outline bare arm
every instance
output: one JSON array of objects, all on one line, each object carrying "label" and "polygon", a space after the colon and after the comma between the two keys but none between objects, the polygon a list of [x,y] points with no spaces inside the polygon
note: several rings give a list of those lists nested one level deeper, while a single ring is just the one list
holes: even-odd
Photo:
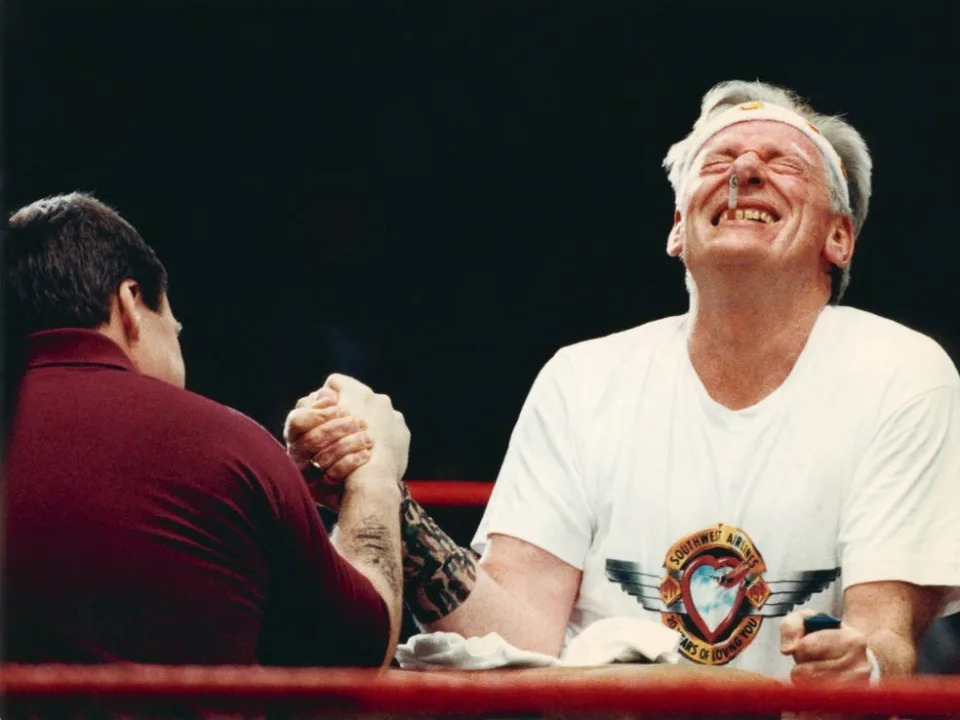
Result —
[{"label": "bare arm", "polygon": [[402,624],[402,579],[400,523],[400,480],[406,467],[410,436],[402,415],[394,410],[388,396],[375,394],[368,387],[346,376],[332,374],[324,387],[302,398],[286,420],[284,433],[289,455],[304,473],[315,500],[339,512],[338,522],[330,541],[341,556],[368,580],[384,601],[390,622],[390,634],[382,664],[387,665],[392,660]]},{"label": "bare arm", "polygon": [[794,656],[796,664],[791,677],[798,681],[813,679],[822,676],[837,676],[854,680],[866,680],[872,668],[867,656],[867,647],[874,654],[882,677],[912,674],[916,668],[918,640],[933,618],[941,598],[941,588],[923,587],[896,581],[885,581],[859,584],[847,588],[844,594],[844,608],[841,628],[803,636],[803,613],[793,613],[784,619],[781,628],[781,650]]},{"label": "bare arm", "polygon": [[843,622],[865,634],[867,645],[876,655],[883,676],[912,674],[916,668],[918,642],[934,617],[943,593],[939,587],[918,586],[902,582],[886,581],[859,584],[847,588],[844,594]]},{"label": "bare arm", "polygon": [[374,586],[386,605],[390,621],[390,636],[383,662],[386,666],[393,658],[402,623],[402,582],[399,517],[400,492],[398,486],[364,477],[363,473],[370,474],[366,467],[355,471],[343,493],[337,525],[330,541],[341,555]]},{"label": "bare arm", "polygon": [[407,494],[403,513],[405,600],[425,630],[455,632],[467,637],[496,632],[516,647],[557,656],[561,650],[565,631],[580,585],[582,572],[539,547],[510,536],[491,535],[486,553],[479,562],[469,550],[457,546]]},{"label": "bare arm", "polygon": [[[398,546],[402,548],[403,596],[419,624],[426,630],[456,632],[467,637],[496,632],[516,646],[555,655],[560,653],[566,628],[580,585],[582,572],[539,547],[506,535],[492,535],[485,557],[480,561],[471,550],[458,546],[413,499],[403,485]],[[363,466],[342,483],[343,476],[366,458],[347,435],[334,443],[331,438],[362,428],[354,423],[362,421],[369,431],[374,449],[369,465],[373,465],[379,448],[390,445],[396,432],[390,425],[377,424],[372,414],[345,395],[342,388],[356,382],[342,376],[331,376],[327,387],[339,391],[339,404],[323,389],[303,399],[288,417],[285,435],[290,455],[302,469],[312,463],[327,470],[327,482],[313,483],[315,497],[327,497],[336,505],[341,487],[345,488],[340,523],[334,542],[348,553],[345,533],[350,515],[345,512],[355,480],[362,479],[369,466]],[[375,532],[368,547],[372,556],[380,557],[388,548],[379,544],[381,535]],[[384,396],[374,396],[367,386],[360,386],[369,396],[390,400]],[[356,520],[363,521],[367,514],[357,511]],[[400,466],[406,467],[405,453]]]}]

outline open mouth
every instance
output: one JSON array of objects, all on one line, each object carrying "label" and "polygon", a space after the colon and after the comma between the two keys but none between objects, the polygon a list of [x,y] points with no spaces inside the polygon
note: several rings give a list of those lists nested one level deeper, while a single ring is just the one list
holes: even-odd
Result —
[{"label": "open mouth", "polygon": [[722,208],[712,219],[713,226],[718,226],[722,221],[735,220],[748,220],[758,222],[762,224],[768,224],[778,222],[781,218],[774,213],[764,210],[749,208],[736,208],[734,209]]}]

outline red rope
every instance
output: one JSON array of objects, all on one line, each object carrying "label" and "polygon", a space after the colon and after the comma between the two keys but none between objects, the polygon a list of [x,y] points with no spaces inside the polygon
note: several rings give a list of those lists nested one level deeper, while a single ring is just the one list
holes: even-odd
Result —
[{"label": "red rope", "polygon": [[467,506],[482,507],[487,505],[494,483],[474,481],[449,481],[437,480],[435,481],[410,481],[406,483],[410,490],[411,494],[422,506]]},{"label": "red rope", "polygon": [[0,668],[0,688],[10,708],[36,707],[45,703],[117,705],[173,704],[251,708],[268,706],[362,713],[389,713],[475,716],[514,713],[605,715],[637,713],[735,715],[777,714],[783,710],[861,714],[940,715],[956,713],[960,707],[960,679],[927,676],[890,680],[875,688],[827,682],[801,687],[738,674],[687,672],[682,668],[613,668],[598,670],[442,672],[377,671],[344,669],[284,669],[237,667],[181,667],[118,665],[86,666],[7,666]]}]

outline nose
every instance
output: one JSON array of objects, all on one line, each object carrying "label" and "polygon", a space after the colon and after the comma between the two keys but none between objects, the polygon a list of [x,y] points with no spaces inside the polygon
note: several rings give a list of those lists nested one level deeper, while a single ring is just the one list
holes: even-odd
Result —
[{"label": "nose", "polygon": [[745,188],[749,185],[758,187],[762,187],[765,183],[765,171],[761,160],[755,151],[749,151],[742,154],[735,159],[732,166],[732,174],[737,177],[738,185],[741,189]]}]

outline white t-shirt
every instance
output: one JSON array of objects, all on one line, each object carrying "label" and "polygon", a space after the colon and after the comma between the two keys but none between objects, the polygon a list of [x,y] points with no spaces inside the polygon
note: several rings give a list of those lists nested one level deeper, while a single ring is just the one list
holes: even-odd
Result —
[{"label": "white t-shirt", "polygon": [[489,532],[510,535],[539,546],[584,572],[567,633],[567,641],[597,619],[622,615],[655,618],[682,632],[681,653],[690,662],[728,665],[775,676],[788,676],[793,660],[779,653],[779,617],[799,606],[840,616],[843,588],[880,579],[960,587],[960,377],[948,356],[933,340],[892,321],[849,307],[825,307],[790,375],[778,389],[750,408],[732,411],[711,400],[692,366],[687,352],[688,316],[666,318],[620,333],[563,348],[542,368],[522,409],[489,504],[472,545],[482,553]]}]

